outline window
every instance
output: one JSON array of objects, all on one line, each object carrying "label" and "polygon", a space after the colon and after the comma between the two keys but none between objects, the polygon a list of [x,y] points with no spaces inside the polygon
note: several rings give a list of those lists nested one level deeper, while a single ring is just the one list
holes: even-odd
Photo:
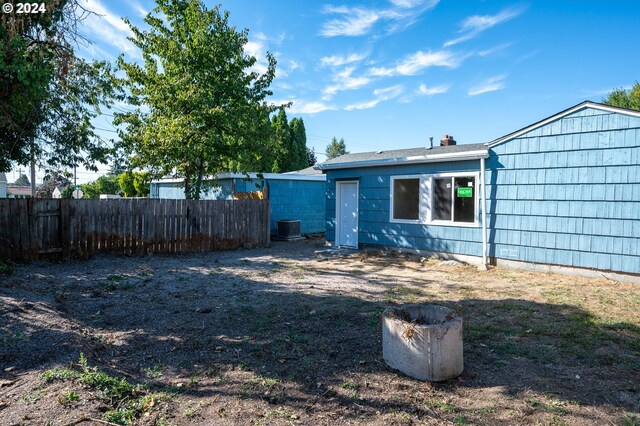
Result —
[{"label": "window", "polygon": [[392,178],[393,187],[392,198],[393,205],[392,212],[392,218],[395,220],[402,220],[419,221],[419,212],[420,178]]},{"label": "window", "polygon": [[477,172],[469,173],[445,173],[438,175],[425,175],[391,176],[391,187],[390,218],[391,222],[419,223],[435,225],[456,226],[478,226],[478,197],[476,185],[479,176]]},{"label": "window", "polygon": [[462,176],[460,177],[439,177],[433,179],[433,203],[432,220],[439,221],[447,221],[467,223],[475,223],[475,206],[476,202],[475,189],[475,177],[471,176]]}]

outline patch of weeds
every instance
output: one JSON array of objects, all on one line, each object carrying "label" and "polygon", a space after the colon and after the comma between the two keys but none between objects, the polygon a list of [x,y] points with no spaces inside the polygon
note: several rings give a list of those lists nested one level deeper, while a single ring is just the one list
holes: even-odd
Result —
[{"label": "patch of weeds", "polygon": [[417,288],[413,288],[402,286],[396,286],[391,288],[386,291],[386,301],[389,302],[400,301],[404,302],[413,303],[418,301],[424,298],[424,290]]},{"label": "patch of weeds", "polygon": [[373,326],[377,326],[380,322],[381,316],[384,310],[384,308],[375,308],[375,309],[369,312],[368,314],[367,321],[368,325]]},{"label": "patch of weeds", "polygon": [[77,371],[65,368],[56,367],[56,368],[51,369],[44,372],[41,377],[47,382],[51,382],[57,380],[69,380],[74,379],[80,377],[80,375]]},{"label": "patch of weeds", "polygon": [[529,399],[531,400],[526,400],[527,405],[528,405],[532,408],[557,414],[564,415],[568,414],[568,410],[566,408],[566,403],[559,401],[551,401],[550,403],[546,403]]},{"label": "patch of weeds", "polygon": [[640,426],[640,417],[634,416],[636,415],[627,414],[621,418],[620,422],[620,426]]},{"label": "patch of weeds", "polygon": [[58,402],[62,405],[68,405],[73,403],[79,401],[80,397],[79,396],[76,392],[72,391],[69,392],[64,394],[63,394],[58,397]]},{"label": "patch of weeds", "polygon": [[5,275],[9,276],[13,275],[15,269],[13,264],[5,261],[0,260],[0,275]]},{"label": "patch of weeds", "polygon": [[[43,373],[43,379],[48,382],[55,380],[78,380],[88,387],[97,391],[100,397],[108,401],[112,408],[103,414],[103,420],[120,425],[128,425],[134,423],[137,418],[144,413],[150,412],[157,402],[166,398],[163,394],[155,393],[149,394],[141,384],[132,384],[123,378],[119,379],[111,376],[95,367],[89,367],[86,357],[81,352],[78,364],[80,371],[63,368],[54,368]],[[60,403],[67,403],[77,400],[75,392],[71,392],[60,399]]]},{"label": "patch of weeds", "polygon": [[107,277],[108,282],[101,283],[101,286],[107,291],[126,290],[130,290],[134,288],[134,284],[126,280],[126,277],[118,274],[112,274]]},{"label": "patch of weeds", "polygon": [[165,367],[162,364],[158,363],[151,367],[145,368],[144,371],[145,374],[148,378],[153,379],[163,376]]},{"label": "patch of weeds", "polygon": [[192,375],[194,376],[189,377],[187,385],[189,387],[196,387],[199,383],[201,379],[201,377],[197,375]]},{"label": "patch of weeds", "polygon": [[31,403],[39,401],[42,397],[46,395],[46,392],[42,389],[40,389],[34,392],[30,392],[23,394],[20,396],[20,400],[25,403]]},{"label": "patch of weeds", "polygon": [[308,338],[305,336],[297,334],[292,331],[288,331],[290,332],[285,333],[284,338],[285,341],[297,344],[303,344],[308,342]]},{"label": "patch of weeds", "polygon": [[468,424],[468,420],[466,417],[462,416],[456,416],[453,421],[454,425],[457,426],[461,426],[466,425]]},{"label": "patch of weeds", "polygon": [[186,417],[191,418],[197,416],[205,405],[204,402],[202,402],[188,401],[185,405],[185,409],[183,413]]},{"label": "patch of weeds", "polygon": [[458,411],[458,407],[452,404],[445,401],[435,399],[431,399],[427,404],[428,407],[432,409],[441,411],[447,413],[455,413]]},{"label": "patch of weeds", "polygon": [[346,381],[341,384],[341,388],[345,389],[349,391],[349,397],[352,399],[359,399],[359,396],[360,384],[357,383],[352,381]]}]

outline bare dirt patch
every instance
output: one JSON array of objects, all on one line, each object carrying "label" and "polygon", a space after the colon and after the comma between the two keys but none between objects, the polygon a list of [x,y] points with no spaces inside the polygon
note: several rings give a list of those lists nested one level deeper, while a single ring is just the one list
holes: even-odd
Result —
[{"label": "bare dirt patch", "polygon": [[[204,424],[487,424],[609,424],[640,425],[640,289],[637,284],[499,269],[481,272],[470,266],[449,266],[407,255],[328,251],[321,239],[289,243],[274,243],[271,248],[192,255],[103,258],[63,263],[40,263],[17,267],[13,275],[0,277],[0,424],[98,424],[97,420],[118,424],[173,425]],[[380,319],[383,309],[405,303],[435,303],[455,309],[464,319],[465,370],[457,380],[433,384],[416,381],[388,368],[382,359]]]}]

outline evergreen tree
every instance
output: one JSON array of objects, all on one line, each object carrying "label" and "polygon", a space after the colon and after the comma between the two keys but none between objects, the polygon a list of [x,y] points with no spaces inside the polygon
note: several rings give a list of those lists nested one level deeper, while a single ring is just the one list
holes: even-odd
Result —
[{"label": "evergreen tree", "polygon": [[331,142],[326,148],[327,161],[328,160],[350,153],[346,149],[346,145],[342,137],[338,143],[336,137],[333,137]]},{"label": "evergreen tree", "polygon": [[309,167],[314,165],[317,163],[317,159],[313,150],[308,148],[307,149],[307,163],[306,167]]},{"label": "evergreen tree", "polygon": [[302,118],[295,118],[291,120],[291,129],[294,149],[291,154],[293,165],[292,170],[299,170],[308,167],[307,149],[306,142],[306,130]]},{"label": "evergreen tree", "polygon": [[25,174],[21,174],[19,178],[14,182],[14,185],[25,186],[30,186],[30,182],[28,178]]},{"label": "evergreen tree", "polygon": [[[276,156],[275,160],[280,171],[279,172],[291,171],[292,162],[290,157],[292,149],[292,136],[285,110],[284,109],[280,109],[279,113],[272,118],[272,125],[276,152]],[[273,166],[271,172],[278,173],[273,171]]]}]

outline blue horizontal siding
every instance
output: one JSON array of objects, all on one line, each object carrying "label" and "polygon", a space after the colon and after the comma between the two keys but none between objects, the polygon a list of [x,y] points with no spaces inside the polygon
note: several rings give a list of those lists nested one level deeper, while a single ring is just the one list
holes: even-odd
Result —
[{"label": "blue horizontal siding", "polygon": [[[269,196],[271,203],[271,233],[275,234],[277,230],[277,221],[284,219],[301,220],[301,230],[303,234],[325,232],[325,209],[326,189],[324,181],[314,181],[279,179],[277,180],[268,180],[269,186]],[[201,198],[206,199],[232,199],[234,182],[236,192],[247,192],[261,190],[263,181],[259,179],[248,180],[240,179],[221,179],[217,181],[218,186],[210,188]],[[159,183],[152,183],[151,193],[153,198],[185,199],[184,190],[179,184]]]},{"label": "blue horizontal siding", "polygon": [[480,256],[482,252],[481,242],[482,237],[480,228],[470,228],[451,226],[436,226],[430,225],[390,223],[390,188],[391,176],[428,174],[450,172],[479,172],[479,161],[465,161],[463,162],[372,167],[327,171],[326,206],[327,230],[326,235],[327,241],[335,241],[335,204],[336,180],[359,180],[359,222],[358,239],[360,244],[373,244],[394,247]]},{"label": "blue horizontal siding", "polygon": [[640,220],[640,118],[586,108],[492,148],[489,164],[492,187],[488,192],[490,220],[490,255],[500,258],[635,273],[640,271]]}]

